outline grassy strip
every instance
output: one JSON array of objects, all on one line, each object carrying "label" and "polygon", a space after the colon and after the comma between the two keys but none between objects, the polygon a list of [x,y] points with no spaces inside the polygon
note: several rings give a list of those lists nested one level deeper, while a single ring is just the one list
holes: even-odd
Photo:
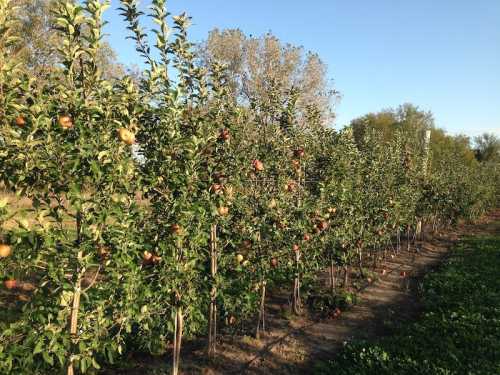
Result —
[{"label": "grassy strip", "polygon": [[425,307],[423,316],[417,321],[401,326],[399,330],[390,336],[382,338],[374,342],[357,342],[346,345],[334,360],[317,364],[315,374],[433,374],[486,374],[500,374],[500,235],[492,237],[475,237],[462,241],[453,251],[451,258],[437,271],[428,275],[424,281],[423,302]]}]

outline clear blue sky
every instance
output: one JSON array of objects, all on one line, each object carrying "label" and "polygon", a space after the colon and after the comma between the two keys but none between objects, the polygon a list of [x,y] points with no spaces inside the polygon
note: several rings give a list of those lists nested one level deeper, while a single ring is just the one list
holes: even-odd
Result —
[{"label": "clear blue sky", "polygon": [[[453,133],[478,134],[486,131],[500,133],[500,0],[359,0],[355,1],[343,0],[170,0],[171,11],[175,14],[185,10],[193,19],[191,35],[194,42],[206,39],[208,31],[214,28],[240,28],[247,34],[260,35],[270,30],[282,40],[318,53],[329,67],[329,76],[343,97],[336,108],[338,127],[346,124],[353,118],[371,112],[409,102],[434,113],[437,125]],[[125,26],[117,12],[118,0],[112,0],[112,8],[107,11],[106,18],[110,23],[106,28],[111,44],[116,50],[121,61],[127,64],[140,62],[131,40],[125,40]],[[147,6],[151,0],[142,0],[142,7]]]}]

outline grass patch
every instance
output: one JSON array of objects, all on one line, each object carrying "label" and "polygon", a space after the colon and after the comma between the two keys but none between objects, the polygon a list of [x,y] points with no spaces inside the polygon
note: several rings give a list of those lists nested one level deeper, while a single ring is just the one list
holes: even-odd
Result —
[{"label": "grass patch", "polygon": [[418,320],[404,325],[391,335],[372,342],[361,341],[347,344],[334,359],[318,364],[315,369],[315,374],[392,374],[452,374],[485,375],[500,374],[500,235],[487,237],[475,237],[461,241],[452,251],[451,257],[440,269],[426,276],[423,283],[423,293],[424,313]]}]

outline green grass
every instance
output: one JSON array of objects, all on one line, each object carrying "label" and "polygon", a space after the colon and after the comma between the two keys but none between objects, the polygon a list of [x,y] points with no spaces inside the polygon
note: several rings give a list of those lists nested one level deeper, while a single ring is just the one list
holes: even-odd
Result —
[{"label": "green grass", "polygon": [[372,342],[357,342],[346,345],[334,359],[318,364],[315,369],[315,374],[375,374],[379,375],[386,374],[458,374],[463,375],[482,374],[487,375],[500,374],[500,234],[496,236],[470,238],[461,242],[452,252],[450,259],[438,270],[425,278],[423,294],[424,314],[416,321],[404,324],[391,335]]}]

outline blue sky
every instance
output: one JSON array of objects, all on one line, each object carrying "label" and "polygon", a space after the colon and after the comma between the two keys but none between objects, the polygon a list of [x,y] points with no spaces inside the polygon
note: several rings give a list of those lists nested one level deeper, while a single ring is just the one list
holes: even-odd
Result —
[{"label": "blue sky", "polygon": [[[270,30],[282,40],[318,53],[328,66],[329,74],[342,98],[336,109],[338,127],[347,124],[351,119],[367,113],[409,102],[434,113],[437,125],[453,133],[477,134],[488,131],[500,135],[500,0],[356,0],[250,0],[169,0],[172,13],[187,12],[193,19],[191,35],[193,41],[203,41],[212,28],[239,28],[247,34],[260,35]],[[116,10],[119,0],[112,0],[112,7],[106,12],[108,38],[123,63],[139,63],[132,41],[124,39],[127,34],[124,23]],[[141,4],[145,8],[151,0],[142,0]]]}]

